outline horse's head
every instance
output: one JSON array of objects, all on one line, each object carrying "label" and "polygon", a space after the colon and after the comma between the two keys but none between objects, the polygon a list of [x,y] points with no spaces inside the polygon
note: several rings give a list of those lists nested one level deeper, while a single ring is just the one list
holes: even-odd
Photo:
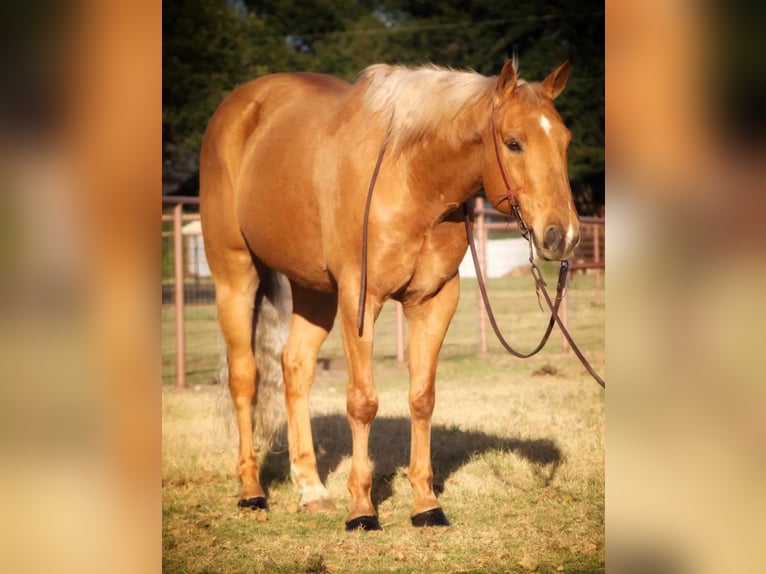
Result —
[{"label": "horse's head", "polygon": [[494,94],[491,120],[484,137],[484,187],[489,201],[502,212],[509,213],[513,202],[518,201],[520,212],[532,234],[537,252],[548,260],[562,260],[568,258],[579,241],[579,222],[572,198],[567,169],[567,151],[571,136],[552,102],[563,91],[569,76],[569,63],[565,62],[540,83],[528,83],[518,80],[515,62],[509,59],[499,77]]}]

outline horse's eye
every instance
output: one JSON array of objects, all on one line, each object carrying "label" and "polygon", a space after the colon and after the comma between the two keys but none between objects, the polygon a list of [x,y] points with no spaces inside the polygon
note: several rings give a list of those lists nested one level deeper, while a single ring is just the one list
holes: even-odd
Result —
[{"label": "horse's eye", "polygon": [[519,153],[522,151],[522,147],[520,143],[515,139],[512,139],[506,143],[507,146],[511,151]]}]

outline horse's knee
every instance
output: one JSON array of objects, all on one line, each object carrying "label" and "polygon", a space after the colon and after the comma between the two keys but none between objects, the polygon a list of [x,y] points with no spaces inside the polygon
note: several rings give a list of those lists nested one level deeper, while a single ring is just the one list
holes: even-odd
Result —
[{"label": "horse's knee", "polygon": [[409,402],[410,410],[412,418],[427,419],[432,417],[435,403],[435,395],[433,387],[429,387],[409,391]]},{"label": "horse's knee", "polygon": [[356,422],[364,424],[370,424],[376,415],[378,410],[379,401],[376,389],[370,385],[362,387],[350,385],[347,396],[347,411],[349,416]]}]

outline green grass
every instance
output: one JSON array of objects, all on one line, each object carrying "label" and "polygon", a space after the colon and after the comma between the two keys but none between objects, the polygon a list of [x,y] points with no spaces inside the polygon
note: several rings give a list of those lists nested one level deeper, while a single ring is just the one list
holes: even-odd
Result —
[{"label": "green grass", "polygon": [[[452,526],[445,529],[414,529],[409,523],[411,496],[407,475],[409,436],[406,367],[393,359],[393,310],[384,310],[376,341],[375,377],[380,393],[380,410],[372,429],[370,452],[374,464],[373,495],[384,531],[368,533],[345,533],[343,526],[349,496],[345,487],[350,465],[350,434],[345,417],[346,374],[341,360],[331,360],[329,369],[320,370],[311,394],[312,420],[320,473],[338,509],[325,515],[297,512],[297,492],[289,479],[289,464],[283,448],[267,457],[262,473],[272,509],[267,515],[237,510],[236,439],[229,420],[221,414],[228,400],[219,385],[197,385],[186,391],[163,388],[163,570],[167,572],[274,572],[278,573],[333,572],[604,572],[604,396],[572,355],[561,352],[558,335],[541,355],[524,361],[508,356],[491,344],[488,356],[478,357],[477,299],[474,284],[464,280],[461,307],[450,331],[439,366],[433,433],[433,461],[436,488]],[[513,342],[531,346],[544,324],[529,276],[490,281],[500,320]],[[598,304],[592,276],[578,276],[570,288],[570,322],[574,336],[602,373],[604,304]],[[206,349],[212,353],[211,369],[219,360],[213,312],[209,307],[188,308],[189,328],[198,329],[199,369],[208,368],[202,361]],[[326,357],[340,356],[337,334],[333,332],[322,354]],[[166,321],[172,321],[172,311],[163,309],[163,343],[172,347],[172,336],[165,336]]]}]

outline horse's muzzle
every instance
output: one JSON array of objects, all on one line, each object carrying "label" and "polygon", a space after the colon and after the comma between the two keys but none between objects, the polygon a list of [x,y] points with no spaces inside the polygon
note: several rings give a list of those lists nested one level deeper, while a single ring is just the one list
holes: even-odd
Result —
[{"label": "horse's muzzle", "polygon": [[580,241],[579,224],[577,227],[571,226],[567,231],[561,225],[553,224],[545,228],[541,242],[536,242],[539,254],[546,260],[564,260],[569,258]]}]

